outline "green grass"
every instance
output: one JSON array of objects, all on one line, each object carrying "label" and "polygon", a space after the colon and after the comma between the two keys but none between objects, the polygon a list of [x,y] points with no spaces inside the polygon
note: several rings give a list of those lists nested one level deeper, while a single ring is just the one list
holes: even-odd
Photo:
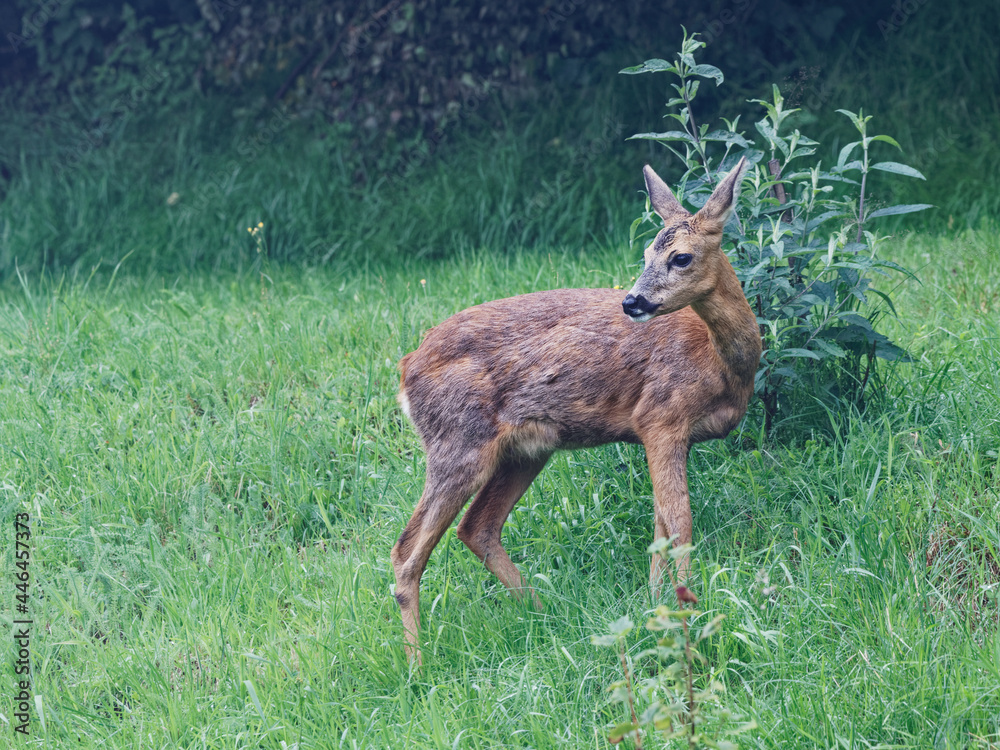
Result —
[{"label": "green grass", "polygon": [[[505,253],[466,249],[447,260],[405,258],[391,265],[222,270],[181,277],[157,271],[14,279],[0,289],[0,501],[5,519],[24,509],[33,515],[32,664],[45,720],[31,728],[37,746],[167,747],[606,747],[606,727],[627,717],[607,700],[606,688],[621,676],[615,654],[592,647],[588,638],[624,613],[641,623],[649,607],[647,546],[652,534],[651,488],[639,448],[618,446],[557,455],[519,504],[504,531],[505,544],[545,601],[541,613],[516,603],[449,531],[431,559],[422,587],[425,668],[415,673],[405,663],[388,553],[421,491],[423,467],[418,440],[395,406],[396,360],[418,344],[423,330],[472,303],[542,288],[627,284],[636,259],[618,242]],[[761,729],[740,739],[743,747],[996,747],[1000,740],[1000,533],[997,454],[1000,444],[1000,280],[996,236],[984,230],[950,236],[908,236],[890,243],[891,259],[919,269],[921,281],[896,292],[900,318],[889,335],[912,348],[917,360],[894,370],[883,411],[823,426],[796,445],[757,442],[752,422],[728,440],[696,446],[689,465],[697,550],[695,588],[703,610],[728,616],[705,655],[723,672],[730,705],[757,720]],[[8,658],[0,714],[12,722],[13,671]],[[11,524],[3,542],[5,570],[14,570]],[[245,227],[233,226],[231,243],[245,243]],[[630,640],[633,654],[649,644],[649,635]]]},{"label": "green grass", "polygon": [[[570,96],[540,114],[510,114],[495,105],[488,116],[472,115],[450,126],[433,149],[419,143],[387,153],[333,126],[291,119],[277,127],[273,141],[258,145],[258,122],[239,122],[214,101],[161,122],[137,114],[123,135],[73,161],[71,155],[86,131],[64,123],[40,122],[14,109],[15,123],[0,126],[0,164],[11,164],[11,182],[0,182],[0,281],[14,281],[17,269],[86,275],[94,265],[109,273],[121,260],[127,274],[157,269],[167,275],[206,269],[239,273],[253,266],[255,256],[245,228],[264,220],[271,260],[352,268],[369,262],[394,263],[399,257],[442,258],[477,247],[503,252],[523,246],[584,246],[611,241],[635,217],[644,151],[624,141],[632,131],[624,124],[608,86],[581,101]],[[567,111],[579,119],[571,134],[564,132]]]}]

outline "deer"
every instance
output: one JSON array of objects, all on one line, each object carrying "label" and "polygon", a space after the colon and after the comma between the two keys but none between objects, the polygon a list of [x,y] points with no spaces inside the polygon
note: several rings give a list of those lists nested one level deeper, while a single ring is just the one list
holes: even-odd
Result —
[{"label": "deer", "polygon": [[[401,358],[399,404],[418,432],[427,459],[423,494],[390,554],[405,635],[404,651],[411,662],[422,663],[419,642],[419,583],[432,551],[470,497],[475,496],[457,528],[457,536],[519,600],[529,596],[540,610],[541,603],[501,544],[501,530],[510,513],[555,450],[586,448],[614,442],[643,444],[654,493],[654,540],[666,537],[683,546],[692,541],[692,518],[687,479],[687,459],[692,444],[727,436],[746,412],[762,350],[758,323],[722,245],[723,230],[734,211],[748,163],[745,156],[717,185],[703,207],[692,216],[648,164],[643,171],[650,204],[664,225],[644,251],[645,267],[624,299],[615,289],[567,289],[533,292],[464,309],[428,331],[417,349]],[[654,602],[658,597],[666,562],[654,554],[649,575]],[[690,561],[683,555],[676,566],[679,580],[686,580]]]}]

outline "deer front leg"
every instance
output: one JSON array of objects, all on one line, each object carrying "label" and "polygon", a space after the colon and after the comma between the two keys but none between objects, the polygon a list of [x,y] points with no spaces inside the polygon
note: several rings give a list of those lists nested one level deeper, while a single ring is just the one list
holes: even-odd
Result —
[{"label": "deer front leg", "polygon": [[[692,543],[692,517],[688,489],[686,469],[688,453],[687,440],[659,440],[645,443],[648,463],[654,491],[654,506],[655,522],[654,539],[674,537],[673,546]],[[664,577],[667,573],[666,568],[667,564],[660,555],[654,555],[651,563],[650,584],[653,600],[657,601],[660,597]],[[676,580],[679,584],[686,580],[689,570],[689,559],[685,556],[678,560]]]}]

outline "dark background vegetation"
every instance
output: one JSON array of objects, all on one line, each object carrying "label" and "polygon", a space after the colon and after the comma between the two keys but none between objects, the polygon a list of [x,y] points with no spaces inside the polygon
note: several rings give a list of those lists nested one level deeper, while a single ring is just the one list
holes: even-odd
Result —
[{"label": "dark background vegetation", "polygon": [[[710,122],[740,114],[747,132],[762,112],[746,100],[767,97],[774,82],[801,111],[796,126],[825,145],[832,162],[851,126],[835,110],[841,107],[875,114],[874,131],[894,135],[905,149],[902,159],[927,174],[928,181],[887,181],[885,199],[932,203],[940,208],[906,225],[943,228],[978,224],[998,211],[1000,105],[1000,8],[990,0],[955,5],[917,0],[785,3],[778,0],[616,2],[593,0],[491,4],[429,0],[389,3],[189,1],[17,0],[0,8],[0,106],[0,277],[22,270],[113,266],[130,252],[141,270],[241,265],[254,255],[239,229],[263,219],[271,258],[316,263],[392,260],[398,254],[443,256],[468,246],[505,248],[546,242],[569,246],[620,239],[638,204],[639,169],[644,160],[666,167],[665,151],[624,139],[633,133],[661,128],[666,78],[617,76],[617,70],[652,57],[670,57],[678,47],[682,24],[709,43],[701,58],[726,72],[724,86],[699,96],[700,118]],[[101,195],[104,207],[78,197]]]}]

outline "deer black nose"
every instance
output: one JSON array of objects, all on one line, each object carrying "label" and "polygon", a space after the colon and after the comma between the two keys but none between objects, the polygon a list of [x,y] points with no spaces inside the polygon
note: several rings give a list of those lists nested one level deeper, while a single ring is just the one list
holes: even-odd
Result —
[{"label": "deer black nose", "polygon": [[641,295],[635,296],[629,293],[622,303],[622,307],[625,314],[631,317],[637,317],[654,312],[660,305],[650,303],[646,298]]}]

